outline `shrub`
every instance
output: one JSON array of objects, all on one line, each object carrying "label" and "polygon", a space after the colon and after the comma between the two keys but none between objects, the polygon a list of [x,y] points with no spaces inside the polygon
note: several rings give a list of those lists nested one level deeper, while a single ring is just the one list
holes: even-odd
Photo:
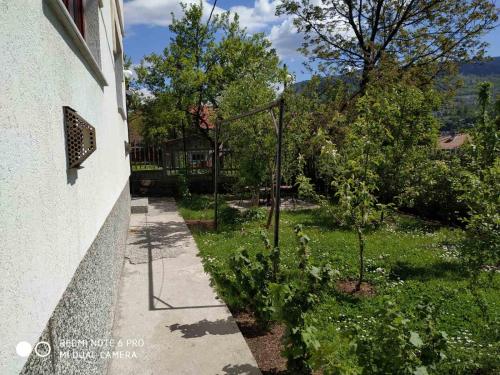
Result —
[{"label": "shrub", "polygon": [[251,208],[245,211],[244,211],[242,215],[242,219],[246,221],[254,221],[263,220],[267,217],[265,211],[260,208]]},{"label": "shrub", "polygon": [[[416,316],[405,316],[393,301],[387,299],[385,305],[372,317],[365,323],[351,323],[349,328],[353,350],[358,359],[359,365],[362,369],[362,374],[385,374],[404,375],[408,374],[423,375],[430,373],[437,373],[437,365],[446,357],[445,352],[447,348],[447,333],[436,330],[436,311],[434,306],[428,302],[418,305]],[[419,326],[419,331],[414,326]]]},{"label": "shrub", "polygon": [[[258,252],[253,259],[245,248],[229,258],[229,268],[233,273],[227,273],[221,270],[223,268],[211,263],[204,265],[211,274],[214,281],[221,291],[224,298],[229,305],[234,308],[247,309],[253,312],[258,323],[261,328],[267,328],[272,320],[272,303],[270,297],[269,285],[273,279],[272,264],[269,254]],[[268,244],[269,242],[264,234],[262,234],[263,240]],[[268,250],[270,246],[265,245]]]},{"label": "shrub", "polygon": [[231,225],[237,223],[241,216],[239,210],[237,209],[224,204],[219,209],[219,216],[220,222],[224,224]]},{"label": "shrub", "polygon": [[320,293],[330,285],[336,273],[330,266],[316,267],[309,264],[309,251],[308,244],[310,240],[302,231],[302,226],[298,225],[295,229],[295,233],[299,245],[297,254],[299,274],[292,278],[282,280],[279,284],[275,283],[271,284],[272,299],[276,318],[286,325],[284,340],[285,349],[283,354],[287,357],[287,369],[294,374],[310,374],[312,370],[311,364],[312,352],[319,349],[319,344],[316,333],[316,328],[306,322],[307,313],[312,309],[319,300]]},{"label": "shrub", "polygon": [[184,170],[183,172],[178,175],[177,186],[177,192],[178,196],[184,200],[187,200],[191,198],[191,194],[189,190],[189,188],[187,174]]}]

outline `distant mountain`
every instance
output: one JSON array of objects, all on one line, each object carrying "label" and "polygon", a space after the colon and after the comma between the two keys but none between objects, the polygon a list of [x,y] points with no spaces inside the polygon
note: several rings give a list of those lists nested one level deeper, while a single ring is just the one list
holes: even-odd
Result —
[{"label": "distant mountain", "polygon": [[483,62],[479,62],[462,64],[460,67],[460,73],[463,75],[489,76],[492,75],[500,75],[500,57],[494,57],[490,60]]},{"label": "distant mountain", "polygon": [[[490,81],[493,85],[493,98],[500,94],[500,57],[494,57],[482,62],[464,63],[459,68],[459,77],[463,82],[463,86],[457,89],[456,95],[452,103],[448,105],[439,113],[443,126],[443,130],[457,130],[471,126],[476,118],[478,83],[485,81]],[[295,89],[300,93],[306,86],[309,81],[303,81],[295,84]],[[347,79],[348,84],[355,85],[352,77]]]},{"label": "distant mountain", "polygon": [[440,115],[443,124],[443,128],[447,130],[458,130],[469,127],[473,124],[477,116],[477,103],[478,85],[482,82],[487,81],[493,83],[493,98],[497,97],[500,93],[500,57],[495,57],[484,62],[469,63],[461,65],[459,69],[460,77],[463,82],[463,86],[458,89],[453,102],[446,106]]}]

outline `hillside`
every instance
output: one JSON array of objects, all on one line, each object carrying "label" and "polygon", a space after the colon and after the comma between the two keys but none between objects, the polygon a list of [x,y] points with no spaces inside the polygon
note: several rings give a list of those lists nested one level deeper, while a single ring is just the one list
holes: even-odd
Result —
[{"label": "hillside", "polygon": [[460,68],[460,78],[464,84],[457,91],[456,95],[452,103],[447,106],[443,111],[441,115],[443,123],[443,128],[450,130],[457,130],[471,126],[476,116],[477,106],[477,89],[479,82],[488,81],[493,84],[493,98],[500,94],[500,57],[496,57],[488,61],[484,62],[463,64]]},{"label": "hillside", "polygon": [[493,57],[489,61],[473,63],[462,64],[460,67],[460,73],[464,75],[471,76],[483,76],[500,75],[500,57]]},{"label": "hillside", "polygon": [[[479,82],[488,81],[493,83],[493,98],[500,94],[500,57],[494,57],[487,61],[472,63],[462,64],[459,69],[459,79],[463,82],[462,86],[458,88],[454,100],[444,108],[439,114],[443,123],[443,129],[452,130],[459,130],[460,128],[469,127],[473,122],[476,115],[476,109],[477,89]],[[308,81],[303,81],[295,84],[296,90],[300,92],[304,89]]]}]

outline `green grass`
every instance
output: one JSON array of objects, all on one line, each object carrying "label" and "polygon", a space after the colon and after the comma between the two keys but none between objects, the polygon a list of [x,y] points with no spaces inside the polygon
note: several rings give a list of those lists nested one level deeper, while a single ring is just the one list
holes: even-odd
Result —
[{"label": "green grass", "polygon": [[214,218],[214,214],[213,201],[210,196],[198,195],[193,195],[190,199],[177,201],[177,205],[180,213],[185,220],[209,220]]},{"label": "green grass", "polygon": [[[467,287],[469,283],[469,276],[457,257],[456,248],[463,236],[463,231],[423,221],[414,217],[398,214],[390,218],[387,223],[368,232],[366,238],[367,279],[377,290],[376,296],[361,298],[340,295],[334,290],[322,297],[321,303],[316,306],[310,317],[318,329],[321,348],[316,355],[315,362],[328,367],[328,363],[353,361],[346,353],[346,345],[338,336],[338,320],[347,318],[361,323],[384,305],[387,296],[394,300],[403,313],[413,311],[422,298],[426,297],[439,306],[438,319],[439,328],[447,333],[452,341],[454,358],[449,358],[450,362],[466,363],[464,373],[475,367],[500,366],[497,359],[500,347],[498,343],[500,300],[500,277],[498,273],[490,279],[483,275],[482,295],[487,306],[488,323]],[[341,272],[342,279],[355,278],[358,265],[357,238],[352,231],[335,227],[323,212],[319,209],[299,212],[282,212],[281,229],[282,266],[291,269],[297,268],[296,241],[292,228],[297,224],[302,224],[306,233],[310,237],[311,262],[318,265],[328,263]],[[219,233],[197,231],[193,233],[204,261],[215,264],[231,273],[226,261],[240,249],[246,248],[252,255],[264,249],[260,236],[265,220],[261,218],[251,221],[239,220],[231,225],[223,225]],[[181,203],[180,212],[186,218],[211,218],[210,198],[195,197],[191,205]],[[269,238],[273,237],[270,229]]]}]

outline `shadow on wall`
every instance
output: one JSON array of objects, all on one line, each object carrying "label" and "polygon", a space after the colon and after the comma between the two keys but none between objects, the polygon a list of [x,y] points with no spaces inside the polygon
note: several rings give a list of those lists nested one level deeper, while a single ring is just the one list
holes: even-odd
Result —
[{"label": "shadow on wall", "polygon": [[233,318],[231,317],[226,319],[219,319],[215,321],[209,321],[205,319],[193,324],[183,324],[185,325],[174,324],[168,327],[171,332],[177,331],[181,331],[183,338],[196,338],[201,337],[207,335],[226,335],[239,333],[239,330]]},{"label": "shadow on wall", "polygon": [[78,179],[78,170],[73,168],[74,169],[67,169],[67,184],[73,185],[75,184],[77,179]]}]

